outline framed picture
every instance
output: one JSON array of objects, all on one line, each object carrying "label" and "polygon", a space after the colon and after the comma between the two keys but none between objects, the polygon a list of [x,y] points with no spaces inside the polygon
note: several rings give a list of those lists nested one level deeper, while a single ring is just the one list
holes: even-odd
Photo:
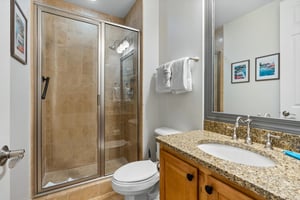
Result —
[{"label": "framed picture", "polygon": [[280,75],[280,54],[278,53],[275,54],[267,55],[266,56],[258,57],[255,59],[256,73],[255,77],[257,82],[258,81],[273,80],[279,79]]},{"label": "framed picture", "polygon": [[245,61],[236,62],[231,64],[231,83],[240,83],[249,82],[249,76],[250,60],[243,60]]},{"label": "framed picture", "polygon": [[28,39],[27,32],[27,20],[16,0],[11,0],[11,56],[23,64],[27,64],[27,37]]}]

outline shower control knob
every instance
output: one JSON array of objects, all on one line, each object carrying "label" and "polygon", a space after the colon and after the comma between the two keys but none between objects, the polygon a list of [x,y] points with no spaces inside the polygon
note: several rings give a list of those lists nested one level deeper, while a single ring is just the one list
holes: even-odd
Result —
[{"label": "shower control knob", "polygon": [[189,181],[192,181],[194,177],[194,175],[188,173],[186,176]]}]

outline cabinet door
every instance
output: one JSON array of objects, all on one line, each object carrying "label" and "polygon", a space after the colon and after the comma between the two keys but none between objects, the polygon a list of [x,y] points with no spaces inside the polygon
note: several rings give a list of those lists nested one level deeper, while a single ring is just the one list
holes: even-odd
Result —
[{"label": "cabinet door", "polygon": [[198,183],[198,169],[181,160],[164,151],[161,151],[160,156],[160,196],[160,200],[197,200],[198,192],[197,193]]},{"label": "cabinet door", "polygon": [[207,193],[207,200],[253,200],[255,199],[251,198],[244,194],[238,191],[224,183],[210,176],[208,176],[207,183],[204,187],[204,191],[205,189]]}]

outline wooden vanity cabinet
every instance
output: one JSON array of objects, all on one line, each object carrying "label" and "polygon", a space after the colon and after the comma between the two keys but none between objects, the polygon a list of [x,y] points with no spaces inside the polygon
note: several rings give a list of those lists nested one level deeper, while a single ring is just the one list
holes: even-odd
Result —
[{"label": "wooden vanity cabinet", "polygon": [[199,164],[184,157],[168,147],[161,145],[160,154],[160,200],[261,200],[265,199],[256,194],[241,187],[212,172],[209,169],[205,168]]},{"label": "wooden vanity cabinet", "polygon": [[198,169],[187,163],[164,151],[160,151],[160,200],[198,200]]},{"label": "wooden vanity cabinet", "polygon": [[253,200],[255,199],[251,198],[248,196],[235,189],[224,183],[218,180],[211,176],[208,176],[206,185],[204,185],[204,190],[208,190],[206,192],[210,193],[212,194],[207,194],[207,200]]}]

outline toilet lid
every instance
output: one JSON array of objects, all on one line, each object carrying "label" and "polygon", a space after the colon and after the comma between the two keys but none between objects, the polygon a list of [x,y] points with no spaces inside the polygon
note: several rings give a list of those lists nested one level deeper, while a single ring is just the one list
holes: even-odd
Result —
[{"label": "toilet lid", "polygon": [[113,175],[113,178],[121,182],[136,182],[145,180],[155,175],[158,171],[156,165],[156,164],[149,160],[146,160],[142,161],[138,161],[129,163],[121,167],[117,170],[115,172]]}]

